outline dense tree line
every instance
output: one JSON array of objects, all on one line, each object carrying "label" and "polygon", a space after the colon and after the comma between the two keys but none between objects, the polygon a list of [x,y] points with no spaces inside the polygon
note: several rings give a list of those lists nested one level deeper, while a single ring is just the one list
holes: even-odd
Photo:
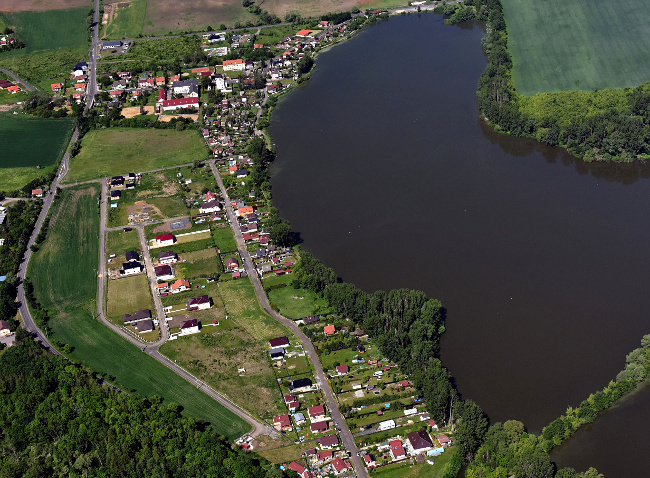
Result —
[{"label": "dense tree line", "polygon": [[0,270],[6,275],[6,279],[0,283],[0,320],[6,320],[15,328],[18,324],[15,318],[17,311],[17,305],[16,300],[18,281],[16,276],[34,226],[42,207],[42,201],[36,201],[21,201],[8,208],[4,223],[0,227],[0,237],[5,238],[4,245],[0,247]]},{"label": "dense tree line", "polygon": [[282,471],[254,455],[231,449],[225,438],[216,434],[210,425],[181,415],[181,407],[174,403],[165,403],[158,397],[144,398],[119,392],[100,383],[97,378],[79,366],[44,351],[25,333],[21,332],[17,338],[17,345],[7,350],[0,358],[0,408],[5,411],[0,415],[0,474],[7,477],[32,476],[111,476],[191,477],[200,476],[231,477],[283,477]]}]

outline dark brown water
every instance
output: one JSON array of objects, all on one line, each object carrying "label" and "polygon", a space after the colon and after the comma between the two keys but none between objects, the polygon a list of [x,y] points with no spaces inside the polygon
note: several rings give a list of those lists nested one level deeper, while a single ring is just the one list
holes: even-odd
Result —
[{"label": "dark brown water", "polygon": [[448,311],[442,354],[462,393],[478,402],[494,421],[518,419],[534,432],[608,382],[622,367],[626,353],[639,346],[641,336],[650,332],[648,282],[650,271],[650,182],[645,169],[584,164],[561,150],[494,133],[479,121],[475,93],[477,81],[486,64],[480,45],[483,32],[478,26],[444,26],[440,15],[398,17],[365,29],[356,39],[320,55],[312,79],[281,101],[270,127],[278,155],[273,180],[274,204],[304,239],[304,246],[345,279],[367,290],[411,287],[442,300]]}]

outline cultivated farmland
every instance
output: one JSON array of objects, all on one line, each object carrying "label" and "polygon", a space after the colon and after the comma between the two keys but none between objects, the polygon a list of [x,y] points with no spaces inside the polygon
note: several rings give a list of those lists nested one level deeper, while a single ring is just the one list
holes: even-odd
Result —
[{"label": "cultivated farmland", "polygon": [[73,347],[71,358],[99,372],[104,372],[114,377],[113,381],[126,391],[132,389],[144,396],[157,395],[182,405],[188,415],[211,422],[218,433],[222,433],[231,439],[241,435],[249,429],[247,424],[209,397],[125,340],[114,333],[99,321],[94,320],[91,312],[95,310],[97,286],[95,271],[98,255],[99,216],[97,210],[98,186],[94,185],[81,188],[64,189],[53,207],[51,223],[46,241],[30,262],[28,276],[33,279],[36,297],[51,314],[50,324],[54,340],[66,343]]},{"label": "cultivated farmland", "polygon": [[[2,144],[2,153],[0,157],[0,190],[9,191],[21,188],[30,181],[52,171],[52,167],[62,155],[74,125],[74,120],[70,118],[47,119],[20,114],[0,113],[0,144]],[[44,169],[36,169],[39,164]]]},{"label": "cultivated farmland", "polygon": [[526,96],[542,92],[603,89],[611,87],[628,87],[638,85],[650,79],[650,24],[645,0],[624,0],[612,2],[606,0],[580,1],[551,0],[544,2],[532,2],[524,0],[502,0],[508,29],[508,40],[514,63],[513,78],[518,92]]},{"label": "cultivated farmland", "polygon": [[31,11],[24,11],[12,13],[0,13],[0,19],[6,24],[11,26],[26,45],[25,53],[32,53],[37,51],[54,50],[60,48],[73,48],[85,45],[87,41],[86,17],[89,11],[90,3],[87,8],[80,8],[39,12]]},{"label": "cultivated farmland", "polygon": [[65,180],[69,182],[91,180],[131,172],[136,172],[168,167],[175,165],[190,163],[198,159],[205,160],[208,152],[196,131],[181,131],[158,129],[144,129],[112,128],[103,130],[93,130],[84,136],[80,153],[71,162],[71,169]]}]

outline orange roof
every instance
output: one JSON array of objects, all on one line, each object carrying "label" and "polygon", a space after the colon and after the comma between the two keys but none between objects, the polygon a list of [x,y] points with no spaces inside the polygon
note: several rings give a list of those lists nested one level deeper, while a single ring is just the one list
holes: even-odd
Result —
[{"label": "orange roof", "polygon": [[244,64],[243,63],[243,59],[237,59],[233,60],[227,60],[223,61],[223,66]]},{"label": "orange roof", "polygon": [[324,333],[328,335],[334,334],[336,330],[334,325],[328,325],[324,327]]},{"label": "orange roof", "polygon": [[59,89],[61,89],[61,83],[54,83],[56,84],[51,84],[51,86],[52,90]]},{"label": "orange roof", "polygon": [[211,68],[209,67],[201,67],[197,68],[194,68],[190,71],[193,73],[207,72],[211,71]]},{"label": "orange roof", "polygon": [[81,88],[85,89],[85,83],[77,83],[73,86],[76,88]]},{"label": "orange roof", "polygon": [[165,288],[169,286],[168,282],[165,282],[158,284],[157,288]]},{"label": "orange roof", "polygon": [[190,284],[188,280],[184,279],[177,279],[171,286],[172,290],[174,290],[178,289],[183,286],[187,287],[188,289],[190,286]]},{"label": "orange roof", "polygon": [[238,211],[241,214],[246,214],[254,212],[254,211],[252,206],[246,206],[239,208]]},{"label": "orange roof", "polygon": [[299,31],[295,34],[298,36],[306,36],[310,34],[312,30],[304,29]]},{"label": "orange roof", "polygon": [[14,85],[7,88],[8,91],[14,93],[20,91],[20,87]]},{"label": "orange roof", "polygon": [[42,188],[32,189],[32,195],[41,195],[43,194],[43,190]]}]

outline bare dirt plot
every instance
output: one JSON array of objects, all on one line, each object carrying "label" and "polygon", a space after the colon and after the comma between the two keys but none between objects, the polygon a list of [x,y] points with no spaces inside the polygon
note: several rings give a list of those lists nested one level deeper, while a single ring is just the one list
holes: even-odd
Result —
[{"label": "bare dirt plot", "polygon": [[178,115],[161,115],[159,118],[160,121],[165,122],[169,122],[174,118],[188,118],[194,121],[198,121],[198,114],[180,114]]},{"label": "bare dirt plot", "polygon": [[[122,109],[122,115],[126,118],[131,118],[141,114],[140,107],[126,107]],[[144,114],[150,115],[155,113],[155,106],[143,106]]]},{"label": "bare dirt plot", "polygon": [[3,0],[0,5],[0,11],[8,12],[29,11],[42,11],[77,8],[89,6],[89,2],[86,0]]},{"label": "bare dirt plot", "polygon": [[128,206],[127,211],[128,215],[135,214],[140,214],[144,208],[150,209],[149,213],[150,215],[152,211],[163,218],[167,217],[157,208],[149,204],[145,201],[135,201],[134,205]]}]

